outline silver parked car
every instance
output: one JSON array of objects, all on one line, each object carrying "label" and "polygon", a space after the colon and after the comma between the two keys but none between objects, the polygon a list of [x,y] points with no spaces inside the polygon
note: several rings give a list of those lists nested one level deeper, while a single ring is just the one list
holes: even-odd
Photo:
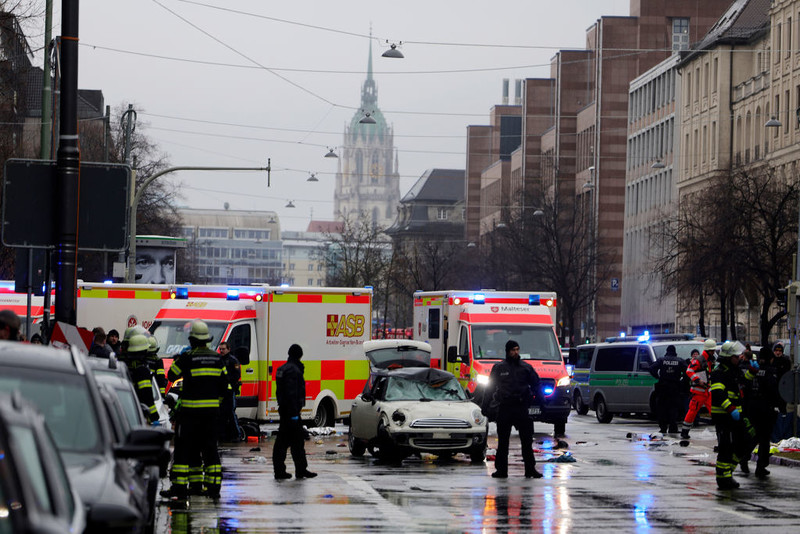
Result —
[{"label": "silver parked car", "polygon": [[377,340],[363,343],[364,352],[371,365],[371,373],[363,392],[356,397],[351,410],[349,436],[350,451],[355,456],[362,456],[368,449],[372,455],[385,459],[399,460],[414,452],[428,452],[445,457],[460,452],[467,453],[473,462],[484,461],[487,438],[487,421],[477,404],[470,402],[455,376],[448,372],[430,367],[430,344],[407,340]]}]

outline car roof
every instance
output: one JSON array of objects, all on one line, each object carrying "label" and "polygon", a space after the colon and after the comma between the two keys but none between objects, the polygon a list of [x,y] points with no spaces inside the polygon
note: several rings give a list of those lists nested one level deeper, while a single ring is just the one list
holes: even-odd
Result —
[{"label": "car roof", "polygon": [[85,370],[80,360],[68,350],[49,346],[8,341],[0,341],[0,362],[18,367],[37,369],[45,368],[56,371],[84,374]]},{"label": "car roof", "polygon": [[371,371],[374,376],[386,376],[397,377],[430,383],[440,382],[455,377],[452,373],[439,369],[431,368],[408,367],[410,368],[386,369],[378,369]]}]

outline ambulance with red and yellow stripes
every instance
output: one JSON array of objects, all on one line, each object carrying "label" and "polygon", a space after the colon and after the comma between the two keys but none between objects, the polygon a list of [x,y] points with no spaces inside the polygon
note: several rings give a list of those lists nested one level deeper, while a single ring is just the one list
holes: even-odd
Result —
[{"label": "ambulance with red and yellow stripes", "polygon": [[[152,324],[157,312],[166,301],[170,300],[174,286],[162,284],[137,284],[86,282],[79,280],[77,285],[76,320],[77,326],[89,329],[100,326],[107,332],[112,329],[117,329],[121,334],[127,327],[140,325],[148,329]],[[27,294],[15,292],[15,281],[0,281],[0,308],[13,310],[19,316],[24,326],[27,318]],[[38,332],[44,316],[44,296],[34,295],[31,300],[32,333]],[[51,302],[50,317],[54,312],[54,298]]]},{"label": "ambulance with red and yellow stripes", "polygon": [[555,435],[563,435],[570,410],[570,378],[563,360],[555,329],[557,304],[556,292],[482,291],[451,290],[447,291],[419,291],[414,293],[414,339],[429,343],[432,348],[432,365],[449,371],[458,377],[464,388],[480,403],[493,366],[505,358],[505,345],[508,340],[519,342],[521,358],[533,366],[540,378],[543,404],[531,407],[533,419],[553,424]]},{"label": "ambulance with red and yellow stripes", "polygon": [[224,293],[214,290],[202,291],[203,286],[176,286],[173,298],[165,303],[158,312],[151,331],[158,341],[162,358],[170,360],[188,347],[188,333],[191,321],[201,319],[207,323],[212,337],[212,349],[225,340],[242,365],[242,388],[236,400],[239,419],[259,422],[279,419],[275,394],[275,372],[287,360],[289,347],[296,342],[302,347],[306,386],[306,404],[301,416],[319,426],[332,426],[337,419],[349,416],[352,401],[362,391],[369,374],[369,363],[363,355],[362,343],[371,338],[372,288],[342,288],[255,286],[240,286],[228,288]]}]

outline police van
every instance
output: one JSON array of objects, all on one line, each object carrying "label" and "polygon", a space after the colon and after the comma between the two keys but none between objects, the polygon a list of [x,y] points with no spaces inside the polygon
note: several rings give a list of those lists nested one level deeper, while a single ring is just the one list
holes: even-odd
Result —
[{"label": "police van", "polygon": [[649,373],[649,368],[659,358],[663,357],[669,344],[675,346],[678,357],[689,361],[692,349],[703,350],[703,342],[690,334],[668,334],[650,335],[646,332],[642,336],[609,338],[605,342],[581,345],[570,350],[569,363],[574,365],[572,405],[579,414],[584,415],[592,408],[599,423],[609,423],[616,414],[640,413],[650,415],[655,413],[655,403],[654,386],[657,380]]}]

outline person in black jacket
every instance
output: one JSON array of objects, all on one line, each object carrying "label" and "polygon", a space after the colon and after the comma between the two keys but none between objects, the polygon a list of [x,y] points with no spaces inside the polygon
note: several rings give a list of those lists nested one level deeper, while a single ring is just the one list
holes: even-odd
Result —
[{"label": "person in black jacket", "polygon": [[670,344],[666,350],[664,357],[658,359],[649,369],[650,374],[658,380],[655,386],[658,422],[661,433],[678,433],[677,424],[683,413],[683,402],[684,378],[687,368],[686,362],[678,357],[675,346]]},{"label": "person in black jacket", "polygon": [[482,412],[492,419],[496,417],[498,440],[493,478],[508,478],[508,461],[510,434],[512,426],[518,430],[520,439],[526,478],[541,478],[542,474],[535,469],[536,461],[532,450],[533,424],[529,411],[539,393],[539,377],[533,367],[520,359],[520,347],[516,341],[508,340],[505,347],[506,359],[492,368],[483,401]]},{"label": "person in black jacket", "polygon": [[279,425],[278,434],[274,445],[272,458],[275,479],[282,480],[291,478],[291,474],[287,473],[285,463],[287,450],[291,449],[292,458],[295,466],[295,477],[299,479],[317,477],[316,473],[309,471],[304,446],[305,434],[300,417],[303,408],[305,404],[305,393],[304,366],[300,361],[303,354],[302,348],[296,344],[292,344],[288,350],[288,361],[276,370],[276,398],[278,402],[279,416]]},{"label": "person in black jacket", "polygon": [[778,377],[779,369],[775,366],[774,353],[765,346],[759,353],[758,362],[758,367],[755,371],[749,393],[745,405],[745,414],[754,426],[758,446],[756,476],[762,479],[770,474],[766,468],[769,463],[772,431],[778,416],[779,409],[783,404],[778,392]]},{"label": "person in black jacket", "polygon": [[236,396],[240,395],[241,381],[241,365],[237,358],[233,355],[227,342],[221,342],[218,346],[218,351],[222,360],[225,365],[231,389],[224,398],[220,406],[220,423],[219,438],[221,442],[237,442],[243,439],[241,430],[236,413]]}]

